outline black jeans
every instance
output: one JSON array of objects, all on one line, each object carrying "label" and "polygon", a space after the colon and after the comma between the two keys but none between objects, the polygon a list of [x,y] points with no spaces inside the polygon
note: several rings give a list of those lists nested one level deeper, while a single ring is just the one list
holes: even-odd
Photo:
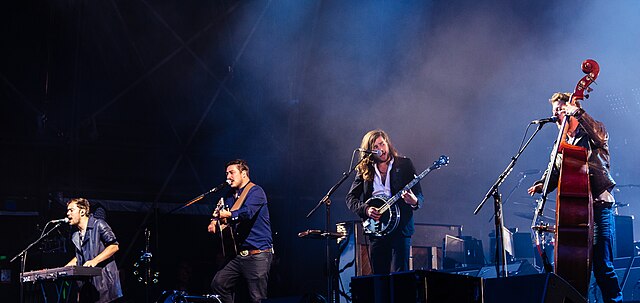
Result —
[{"label": "black jeans", "polygon": [[257,303],[267,298],[267,288],[268,276],[273,255],[270,251],[248,256],[237,256],[233,259],[219,271],[215,275],[211,283],[211,287],[214,293],[220,296],[223,303],[232,303],[234,289],[241,278],[245,280],[248,287],[248,293],[252,303]]},{"label": "black jeans", "polygon": [[394,234],[384,237],[370,237],[370,257],[372,265],[373,274],[387,274],[391,272],[405,271],[409,270],[409,258],[411,239],[410,237],[405,237],[400,234]]}]

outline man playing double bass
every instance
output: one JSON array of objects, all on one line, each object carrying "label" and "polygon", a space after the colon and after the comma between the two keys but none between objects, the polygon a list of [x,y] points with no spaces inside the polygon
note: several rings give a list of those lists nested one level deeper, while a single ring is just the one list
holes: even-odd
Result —
[{"label": "man playing double bass", "polygon": [[[615,201],[611,192],[616,184],[610,173],[610,159],[608,143],[609,136],[603,123],[595,120],[581,108],[580,101],[570,102],[571,93],[554,93],[550,100],[552,107],[553,115],[558,118],[558,126],[560,127],[565,115],[569,116],[567,138],[567,143],[578,146],[584,147],[587,151],[589,174],[589,180],[593,201],[594,231],[592,268],[597,283],[600,289],[605,302],[622,302],[622,294],[613,265],[613,241],[614,225],[612,207]],[[557,188],[558,184],[560,167],[560,156],[558,156],[554,163],[549,182],[548,191],[550,192]],[[541,179],[535,182],[533,186],[528,189],[528,194],[542,193],[545,177],[550,172],[546,171]]]}]

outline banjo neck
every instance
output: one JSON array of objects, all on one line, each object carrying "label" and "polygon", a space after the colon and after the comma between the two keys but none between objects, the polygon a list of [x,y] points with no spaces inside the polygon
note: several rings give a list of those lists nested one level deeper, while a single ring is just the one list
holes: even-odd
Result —
[{"label": "banjo neck", "polygon": [[381,214],[389,210],[390,207],[398,201],[404,192],[408,191],[433,170],[438,169],[442,166],[446,165],[450,162],[448,156],[442,155],[438,160],[433,163],[433,165],[426,169],[418,175],[410,182],[394,195],[388,199],[384,199],[384,204],[377,210]]}]

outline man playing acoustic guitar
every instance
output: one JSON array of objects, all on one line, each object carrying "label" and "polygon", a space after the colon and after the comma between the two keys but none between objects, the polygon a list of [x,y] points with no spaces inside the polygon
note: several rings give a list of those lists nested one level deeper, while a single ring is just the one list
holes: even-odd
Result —
[{"label": "man playing acoustic guitar", "polygon": [[222,302],[227,303],[233,302],[233,291],[241,278],[246,280],[249,295],[251,302],[259,302],[267,297],[267,285],[269,271],[273,256],[272,238],[266,194],[261,187],[252,183],[249,178],[249,168],[246,161],[238,159],[226,164],[226,179],[232,189],[231,194],[224,199],[224,204],[230,209],[222,208],[216,212],[207,230],[212,233],[222,232],[221,229],[229,228],[233,229],[230,234],[236,244],[231,250],[236,252],[230,257],[230,261],[220,270],[216,274],[211,283],[212,290],[219,295]]},{"label": "man playing acoustic guitar", "polygon": [[[413,180],[416,173],[414,166],[409,158],[401,157],[391,143],[387,134],[382,130],[371,130],[362,138],[361,149],[370,151],[375,150],[378,155],[368,155],[356,169],[357,174],[347,195],[346,202],[349,208],[364,220],[371,218],[378,222],[385,216],[389,216],[389,212],[380,213],[378,208],[366,203],[369,198],[380,195],[392,196]],[[401,194],[402,200],[396,203],[399,207],[399,221],[397,226],[386,235],[370,235],[370,256],[373,274],[386,274],[390,272],[405,271],[409,269],[409,260],[411,237],[414,231],[413,211],[421,207],[424,201],[420,184],[418,183],[411,189]]]}]

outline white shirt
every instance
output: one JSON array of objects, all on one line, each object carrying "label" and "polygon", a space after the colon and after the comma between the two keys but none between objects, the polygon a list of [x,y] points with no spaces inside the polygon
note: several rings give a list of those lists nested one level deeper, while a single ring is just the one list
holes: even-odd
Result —
[{"label": "white shirt", "polygon": [[374,165],[375,175],[373,181],[373,196],[382,195],[389,197],[391,196],[390,181],[390,174],[394,161],[393,157],[388,166],[387,170],[386,177],[383,184],[380,171],[378,169],[377,165]]}]

